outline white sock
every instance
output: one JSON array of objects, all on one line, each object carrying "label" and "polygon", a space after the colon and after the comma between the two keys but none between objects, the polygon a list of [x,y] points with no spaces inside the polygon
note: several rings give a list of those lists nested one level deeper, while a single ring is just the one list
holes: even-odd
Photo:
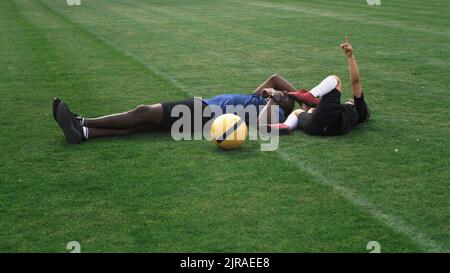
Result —
[{"label": "white sock", "polygon": [[292,130],[296,128],[297,128],[298,122],[298,118],[296,114],[295,113],[291,113],[283,124],[286,125]]},{"label": "white sock", "polygon": [[82,126],[85,126],[85,118],[81,118],[80,123]]},{"label": "white sock", "polygon": [[329,76],[326,78],[318,85],[311,90],[310,93],[316,97],[321,97],[327,94],[333,90],[337,86],[338,82],[335,77],[331,76]]},{"label": "white sock", "polygon": [[87,140],[89,136],[89,128],[88,128],[84,126],[83,127],[83,134],[85,139]]}]

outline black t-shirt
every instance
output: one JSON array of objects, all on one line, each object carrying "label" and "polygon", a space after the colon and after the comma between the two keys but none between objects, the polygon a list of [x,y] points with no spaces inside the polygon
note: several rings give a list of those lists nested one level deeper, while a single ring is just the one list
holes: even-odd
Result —
[{"label": "black t-shirt", "polygon": [[367,120],[369,116],[369,111],[364,99],[364,93],[360,98],[354,97],[354,105],[348,104],[341,104],[342,110],[342,129],[343,133],[349,132],[354,126]]},{"label": "black t-shirt", "polygon": [[363,95],[359,98],[354,97],[355,105],[345,104],[340,104],[341,93],[335,89],[323,97],[315,112],[305,126],[304,131],[311,134],[322,135],[341,135],[349,132],[357,124],[367,120],[369,116],[369,112]]}]

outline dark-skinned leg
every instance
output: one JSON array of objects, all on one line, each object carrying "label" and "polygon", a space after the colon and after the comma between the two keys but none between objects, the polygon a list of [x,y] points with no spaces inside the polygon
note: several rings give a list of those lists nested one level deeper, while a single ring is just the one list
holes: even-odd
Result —
[{"label": "dark-skinned leg", "polygon": [[[155,104],[151,105],[141,105],[130,111],[122,113],[114,114],[96,118],[85,118],[85,126],[91,129],[91,128],[100,129],[98,128],[109,129],[134,129],[134,128],[144,124],[150,124],[156,126],[160,124],[162,120],[163,114],[163,109],[161,104]],[[113,131],[114,134],[119,132]],[[124,135],[127,131],[125,130]]]},{"label": "dark-skinned leg", "polygon": [[294,92],[298,90],[288,81],[281,76],[277,74],[275,74],[271,76],[266,80],[256,89],[254,93],[257,94],[261,94],[261,91],[266,88],[272,88],[279,91],[281,91]]},{"label": "dark-skinned leg", "polygon": [[95,128],[88,128],[89,130],[89,139],[97,138],[110,137],[127,135],[138,132],[155,130],[158,127],[151,125],[146,124],[135,127],[124,129],[117,129]]}]

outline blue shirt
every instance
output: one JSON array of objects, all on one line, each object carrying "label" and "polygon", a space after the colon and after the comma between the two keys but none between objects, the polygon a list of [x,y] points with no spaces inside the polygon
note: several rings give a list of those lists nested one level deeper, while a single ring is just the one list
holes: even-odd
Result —
[{"label": "blue shirt", "polygon": [[[226,108],[227,105],[234,106],[242,105],[244,108],[250,105],[254,105],[258,112],[263,108],[258,106],[262,105],[266,105],[267,100],[261,96],[253,94],[223,94],[207,99],[203,99],[203,102],[209,105],[217,105],[222,109],[222,113],[227,113]],[[284,110],[280,107],[278,107],[279,122],[284,122]],[[244,121],[248,124],[249,119],[247,113]]]}]

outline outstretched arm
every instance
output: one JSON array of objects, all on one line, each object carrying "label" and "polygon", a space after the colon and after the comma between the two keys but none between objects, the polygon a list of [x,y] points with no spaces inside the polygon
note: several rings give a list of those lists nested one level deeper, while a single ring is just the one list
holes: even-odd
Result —
[{"label": "outstretched arm", "polygon": [[349,67],[350,80],[352,91],[355,97],[360,98],[362,95],[362,89],[361,85],[359,69],[354,55],[353,54],[353,50],[351,45],[348,41],[348,37],[347,35],[344,39],[344,43],[339,46],[343,49],[345,55],[347,56]]}]

